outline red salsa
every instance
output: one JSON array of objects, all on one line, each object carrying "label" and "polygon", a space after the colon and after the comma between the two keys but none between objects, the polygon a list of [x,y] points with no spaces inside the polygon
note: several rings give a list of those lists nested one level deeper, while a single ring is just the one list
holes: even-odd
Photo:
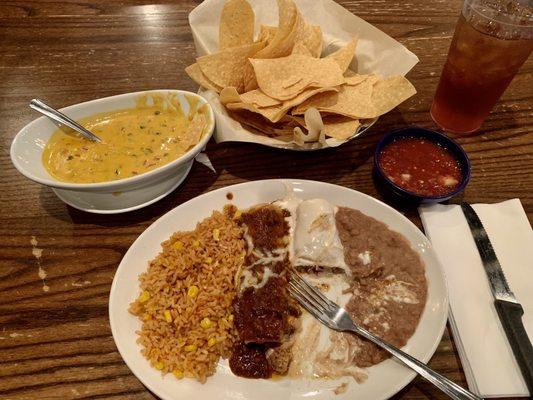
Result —
[{"label": "red salsa", "polygon": [[403,189],[419,195],[432,197],[445,195],[455,190],[463,180],[460,166],[457,160],[449,150],[430,140],[419,138],[402,138],[389,143],[380,153],[379,163],[386,176],[397,185]]}]

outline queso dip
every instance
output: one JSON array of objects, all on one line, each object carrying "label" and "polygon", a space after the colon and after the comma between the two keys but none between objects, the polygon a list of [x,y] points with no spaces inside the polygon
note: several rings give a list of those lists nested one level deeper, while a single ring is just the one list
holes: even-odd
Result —
[{"label": "queso dip", "polygon": [[93,183],[117,180],[135,176],[164,165],[181,156],[199,142],[208,124],[207,105],[198,107],[198,99],[191,96],[187,97],[190,107],[189,113],[185,114],[177,98],[169,95],[151,94],[140,96],[137,100],[136,107],[97,114],[77,121],[83,126],[102,139],[102,143],[93,142],[67,128],[58,129],[49,140],[43,152],[42,162],[49,173],[55,178],[61,181],[76,183]]}]

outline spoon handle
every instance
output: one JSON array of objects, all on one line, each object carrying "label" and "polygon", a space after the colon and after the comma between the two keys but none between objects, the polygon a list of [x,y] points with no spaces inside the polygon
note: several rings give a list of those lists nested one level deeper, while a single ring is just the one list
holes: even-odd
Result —
[{"label": "spoon handle", "polygon": [[55,121],[65,125],[71,128],[90,140],[101,143],[102,141],[99,137],[95,135],[64,114],[57,110],[47,105],[39,99],[32,99],[30,102],[30,107]]}]

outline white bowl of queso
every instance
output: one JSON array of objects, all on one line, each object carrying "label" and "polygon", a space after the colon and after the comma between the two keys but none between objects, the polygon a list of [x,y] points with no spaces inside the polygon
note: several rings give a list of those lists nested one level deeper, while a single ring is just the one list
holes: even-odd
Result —
[{"label": "white bowl of queso", "polygon": [[74,119],[103,139],[103,144],[90,142],[68,128],[59,127],[48,118],[41,117],[26,125],[16,136],[11,146],[11,158],[14,165],[21,173],[31,180],[50,187],[61,200],[75,208],[89,212],[107,214],[131,211],[152,204],[170,193],[181,184],[189,172],[195,157],[205,146],[213,134],[215,122],[212,108],[202,97],[194,93],[180,90],[153,90],[118,95],[77,104],[61,109],[63,113]]}]

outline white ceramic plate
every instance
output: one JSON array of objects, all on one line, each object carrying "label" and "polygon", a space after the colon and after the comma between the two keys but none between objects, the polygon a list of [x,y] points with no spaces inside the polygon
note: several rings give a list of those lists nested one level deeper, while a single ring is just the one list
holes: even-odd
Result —
[{"label": "white ceramic plate", "polygon": [[[390,359],[368,369],[368,379],[362,384],[358,384],[349,377],[336,380],[300,380],[287,378],[276,380],[252,380],[233,376],[226,361],[220,363],[216,374],[202,384],[190,379],[177,380],[171,373],[163,377],[160,372],[151,367],[141,354],[135,331],[140,328],[140,322],[127,311],[130,303],[139,295],[138,275],[146,270],[149,261],[160,252],[160,243],[169,238],[172,233],[178,230],[191,230],[201,220],[228,203],[226,195],[230,191],[233,195],[233,203],[241,208],[275,200],[285,196],[285,187],[282,180],[265,180],[245,183],[227,187],[204,194],[179,206],[156,221],[137,239],[127,252],[117,270],[111,289],[109,306],[110,320],[113,337],[123,359],[135,375],[154,393],[165,400],[186,399],[215,399],[219,400],[240,399],[266,400],[281,399],[342,399],[375,400],[386,399],[399,391],[413,379],[415,374],[394,360]],[[404,350],[426,363],[433,354],[441,338],[446,323],[448,302],[445,280],[442,269],[428,240],[416,226],[394,209],[371,197],[348,188],[320,182],[300,180],[286,180],[292,184],[299,197],[306,198],[324,198],[334,204],[354,208],[385,223],[392,229],[404,235],[425,262],[428,285],[428,299],[419,326],[407,344]],[[347,392],[336,396],[332,390],[343,382],[350,382]]]}]

